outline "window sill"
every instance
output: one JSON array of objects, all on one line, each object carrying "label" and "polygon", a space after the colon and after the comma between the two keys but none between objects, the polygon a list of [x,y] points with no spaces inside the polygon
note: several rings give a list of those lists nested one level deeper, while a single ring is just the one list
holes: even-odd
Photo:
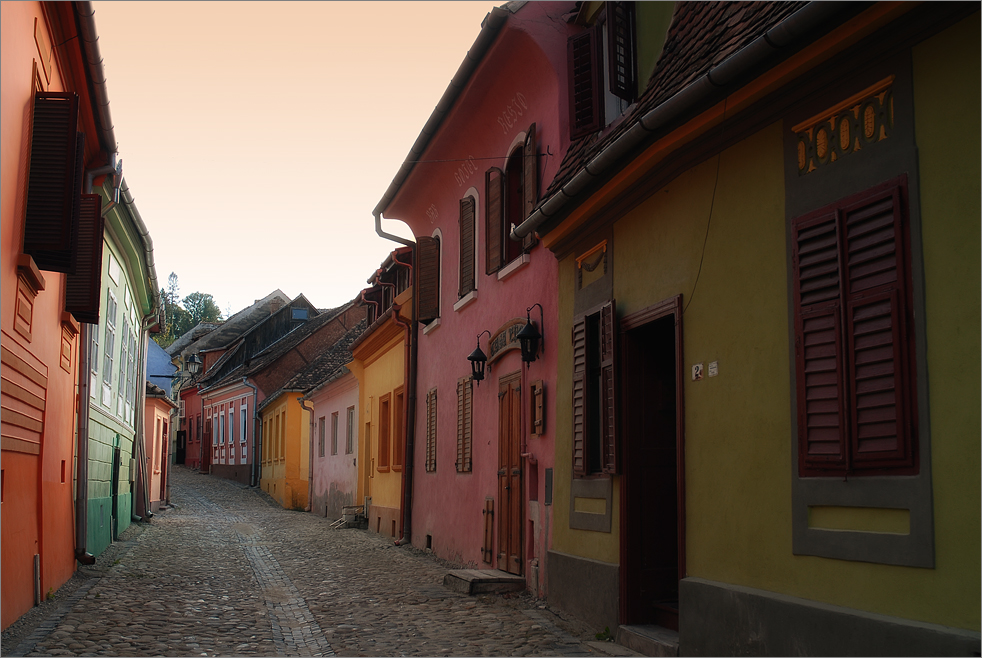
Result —
[{"label": "window sill", "polygon": [[441,325],[441,318],[436,318],[424,327],[423,330],[424,335],[427,335],[436,329]]},{"label": "window sill", "polygon": [[501,281],[507,278],[530,262],[530,255],[524,252],[522,255],[511,262],[497,273],[497,279]]},{"label": "window sill", "polygon": [[465,295],[461,298],[454,304],[453,309],[455,312],[459,311],[469,305],[477,299],[478,295],[478,291],[475,289]]}]

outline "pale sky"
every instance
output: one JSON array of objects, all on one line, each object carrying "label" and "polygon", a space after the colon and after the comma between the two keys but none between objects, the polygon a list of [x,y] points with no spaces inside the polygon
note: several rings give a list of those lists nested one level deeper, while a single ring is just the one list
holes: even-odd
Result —
[{"label": "pale sky", "polygon": [[[165,2],[95,1],[95,21],[107,79],[110,108],[125,179],[153,240],[157,275],[165,288],[170,272],[178,274],[181,298],[195,291],[211,294],[223,312],[236,312],[278,288],[292,298],[302,293],[318,308],[336,307],[355,297],[396,243],[376,236],[372,213],[476,38],[495,2]],[[408,237],[412,235],[402,223],[382,220],[385,230]]]}]

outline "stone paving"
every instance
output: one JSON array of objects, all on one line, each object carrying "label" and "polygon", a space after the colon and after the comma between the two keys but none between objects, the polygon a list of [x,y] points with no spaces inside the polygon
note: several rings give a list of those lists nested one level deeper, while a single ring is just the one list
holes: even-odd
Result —
[{"label": "stone paving", "polygon": [[330,529],[330,520],[306,513],[284,510],[262,491],[176,467],[172,476],[171,508],[159,512],[149,524],[135,525],[134,539],[114,544],[117,556],[101,575],[93,573],[9,653],[5,640],[4,655],[51,656],[381,656],[487,656],[540,655],[587,656],[614,653],[598,650],[593,630],[526,595],[485,595],[474,597],[452,592],[441,584],[448,567],[432,556],[410,547],[395,547],[391,540],[359,529]]}]

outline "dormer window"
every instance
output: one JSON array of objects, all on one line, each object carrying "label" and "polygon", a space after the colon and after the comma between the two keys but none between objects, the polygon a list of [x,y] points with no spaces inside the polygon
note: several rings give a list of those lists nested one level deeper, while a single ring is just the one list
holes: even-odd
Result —
[{"label": "dormer window", "polygon": [[619,116],[636,97],[638,85],[635,28],[635,11],[633,2],[606,2],[606,7],[592,27],[567,39],[571,138],[575,139],[598,131]]},{"label": "dormer window", "polygon": [[292,308],[292,320],[297,321],[306,321],[308,318],[308,309],[304,308]]}]

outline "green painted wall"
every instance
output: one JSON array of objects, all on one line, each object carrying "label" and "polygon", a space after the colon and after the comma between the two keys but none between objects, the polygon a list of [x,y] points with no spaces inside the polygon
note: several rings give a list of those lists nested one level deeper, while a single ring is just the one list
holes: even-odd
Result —
[{"label": "green painted wall", "polygon": [[[620,318],[680,293],[683,297],[686,514],[686,558],[688,575],[785,594],[871,612],[978,631],[980,626],[980,396],[980,249],[980,189],[979,14],[915,47],[913,60],[926,304],[926,330],[935,520],[936,569],[913,568],[793,555],[791,526],[792,426],[783,163],[781,123],[773,124],[678,177],[616,223],[613,230],[614,293]],[[613,563],[618,562],[618,528],[607,534],[568,529],[569,471],[556,469],[554,550]],[[569,335],[573,295],[573,259],[560,262],[560,336]],[[570,453],[570,413],[557,412],[557,465]],[[692,364],[719,361],[719,376],[692,382],[690,374]],[[571,371],[564,365],[559,374],[556,400],[568,400]],[[572,363],[570,341],[560,341],[560,364]]]}]

